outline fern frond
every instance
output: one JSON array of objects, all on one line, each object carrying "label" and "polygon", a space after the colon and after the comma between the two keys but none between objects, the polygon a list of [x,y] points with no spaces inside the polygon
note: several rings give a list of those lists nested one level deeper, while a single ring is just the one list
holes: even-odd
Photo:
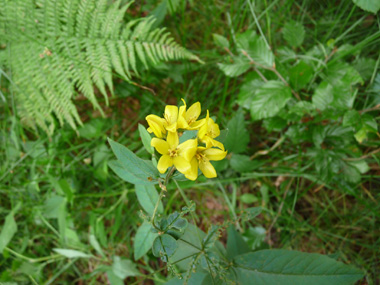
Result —
[{"label": "fern frond", "polygon": [[123,5],[120,0],[108,5],[106,0],[0,0],[0,35],[1,43],[6,45],[5,53],[10,55],[5,62],[12,72],[13,80],[16,84],[15,92],[17,101],[23,121],[33,127],[39,126],[50,134],[53,132],[56,119],[62,126],[65,122],[75,129],[82,123],[72,100],[78,92],[84,95],[93,105],[95,109],[102,111],[94,92],[94,85],[99,89],[108,104],[107,89],[112,93],[113,87],[112,73],[114,72],[129,82],[133,75],[138,75],[138,70],[142,65],[146,68],[163,61],[186,59],[201,61],[197,57],[175,42],[165,29],[153,28],[155,18],[142,18],[125,23],[123,19],[128,8],[133,2]]}]

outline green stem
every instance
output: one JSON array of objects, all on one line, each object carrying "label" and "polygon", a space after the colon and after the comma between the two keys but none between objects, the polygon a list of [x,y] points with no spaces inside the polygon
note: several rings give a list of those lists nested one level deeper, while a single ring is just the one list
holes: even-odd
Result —
[{"label": "green stem", "polygon": [[176,169],[173,165],[169,171],[166,176],[164,183],[164,184],[159,183],[161,190],[161,191],[158,199],[155,206],[152,216],[151,221],[152,225],[156,230],[160,230],[155,224],[155,218],[157,214],[158,208],[161,201],[164,196],[165,192],[167,192],[167,191],[166,187],[170,179],[170,178]]}]

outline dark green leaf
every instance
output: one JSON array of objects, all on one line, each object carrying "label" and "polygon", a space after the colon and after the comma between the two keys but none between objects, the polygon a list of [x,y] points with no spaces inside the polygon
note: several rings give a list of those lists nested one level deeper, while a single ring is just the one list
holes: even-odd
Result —
[{"label": "dark green leaf", "polygon": [[322,111],[324,110],[330,105],[334,98],[333,95],[333,87],[329,84],[326,82],[322,82],[315,91],[314,95],[312,97],[312,101],[316,108],[317,108]]},{"label": "dark green leaf", "polygon": [[262,211],[262,208],[260,207],[253,207],[245,209],[241,216],[243,221],[248,221],[253,219],[259,215]]},{"label": "dark green leaf", "polygon": [[294,66],[289,70],[290,83],[294,88],[295,90],[299,90],[305,87],[309,83],[313,76],[313,68],[303,61],[300,61]]},{"label": "dark green leaf", "polygon": [[245,121],[243,112],[241,110],[228,122],[227,126],[228,132],[226,138],[224,142],[225,148],[231,153],[240,153],[245,151],[247,147],[249,140],[249,135],[245,126]]},{"label": "dark green leaf", "polygon": [[[143,209],[150,215],[152,215],[154,211],[155,206],[159,198],[159,195],[154,185],[148,185],[136,184],[135,187],[137,197],[140,204]],[[162,213],[163,211],[163,206],[161,201],[158,208],[158,213]]]},{"label": "dark green leaf", "polygon": [[273,132],[271,131],[279,132],[283,130],[287,125],[287,121],[280,117],[276,116],[274,117],[268,118],[263,120],[263,125],[268,132]]},{"label": "dark green leaf", "polygon": [[258,198],[254,195],[250,193],[246,193],[244,194],[239,197],[240,201],[246,204],[251,204],[258,201]]},{"label": "dark green leaf", "polygon": [[343,285],[348,284],[353,284],[358,280],[363,277],[363,273],[359,270],[353,267],[337,261],[326,256],[286,250],[263,250],[245,254],[235,257],[234,262],[234,266],[237,272],[239,284],[287,284],[291,285],[304,284],[314,285],[325,284]]},{"label": "dark green leaf", "polygon": [[159,257],[163,257],[163,261],[167,262],[167,258],[165,257],[171,257],[175,252],[177,248],[178,247],[177,242],[173,237],[167,234],[163,234],[165,235],[157,236],[153,243],[152,251],[154,256]]},{"label": "dark green leaf", "polygon": [[208,231],[202,242],[203,244],[203,248],[208,249],[214,246],[215,243],[218,239],[220,235],[220,226],[215,225],[211,225],[211,226]]},{"label": "dark green leaf", "polygon": [[291,91],[289,87],[285,86],[282,82],[276,81],[267,81],[261,88],[256,91],[256,93],[252,99],[250,111],[251,111],[251,116],[253,120],[259,120],[265,118],[274,117],[286,104],[291,98]]},{"label": "dark green leaf", "polygon": [[237,256],[246,253],[248,253],[250,250],[247,244],[242,237],[240,233],[236,231],[236,229],[232,226],[231,225],[228,229],[227,250],[227,255],[229,259],[232,259]]},{"label": "dark green leaf", "polygon": [[12,239],[14,235],[17,231],[17,225],[14,218],[14,215],[21,205],[21,203],[20,203],[6,216],[5,221],[2,227],[0,235],[0,253],[3,253],[4,248],[7,246]]}]

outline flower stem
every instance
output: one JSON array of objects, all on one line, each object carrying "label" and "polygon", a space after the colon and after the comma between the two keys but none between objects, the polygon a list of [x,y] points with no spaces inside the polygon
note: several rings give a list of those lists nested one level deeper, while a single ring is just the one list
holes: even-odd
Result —
[{"label": "flower stem", "polygon": [[176,170],[174,166],[169,170],[169,171],[167,174],[163,185],[160,181],[159,184],[161,190],[152,215],[151,222],[154,228],[156,228],[158,231],[159,229],[155,224],[155,217],[156,217],[159,205],[165,195],[164,195],[167,191],[166,187],[169,181],[175,170]]}]

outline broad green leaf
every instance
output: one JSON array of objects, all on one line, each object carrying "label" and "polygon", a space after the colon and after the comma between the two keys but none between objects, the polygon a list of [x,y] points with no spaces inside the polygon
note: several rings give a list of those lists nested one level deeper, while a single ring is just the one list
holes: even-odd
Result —
[{"label": "broad green leaf", "polygon": [[247,239],[247,243],[249,246],[251,250],[255,250],[261,246],[265,240],[266,236],[266,231],[264,227],[259,226],[257,227],[249,227],[248,231],[245,231],[244,235]]},{"label": "broad green leaf", "polygon": [[354,62],[354,67],[358,72],[363,79],[365,81],[369,80],[372,76],[374,70],[376,66],[376,62],[374,59],[370,58],[361,57]]},{"label": "broad green leaf", "polygon": [[182,135],[179,139],[179,142],[180,144],[190,139],[193,139],[197,137],[198,131],[196,130],[186,130],[188,131],[184,131]]},{"label": "broad green leaf", "polygon": [[[257,78],[257,76],[253,76],[252,77],[252,73],[248,73],[245,77],[244,84],[240,86],[240,91],[238,96],[237,103],[242,107],[246,109],[249,109],[251,105],[252,98],[254,95],[256,90],[260,88],[264,83],[263,81]],[[252,78],[253,77],[253,79],[249,79]]]},{"label": "broad green leaf", "polygon": [[285,86],[282,82],[276,81],[267,81],[261,88],[256,91],[256,93],[252,99],[250,110],[252,119],[254,120],[258,120],[266,118],[273,117],[282,109],[291,98],[291,91],[289,87]]},{"label": "broad green leaf", "polygon": [[61,209],[65,207],[66,203],[66,199],[64,197],[56,195],[53,195],[53,196],[46,200],[43,207],[43,213],[46,218],[58,218],[60,213]]},{"label": "broad green leaf", "polygon": [[153,183],[149,181],[144,181],[138,178],[134,175],[124,168],[121,162],[117,160],[112,160],[108,162],[108,166],[123,180],[133,184],[146,184],[150,185]]},{"label": "broad green leaf", "polygon": [[77,250],[69,249],[54,248],[53,250],[59,254],[68,258],[91,258],[92,256],[91,254],[87,254]]},{"label": "broad green leaf", "polygon": [[[253,62],[266,67],[273,67],[274,61],[274,57],[273,53],[267,45],[262,37],[258,35],[252,31],[246,31],[246,32],[237,36],[236,39],[238,47],[242,54],[249,59],[249,61],[253,61]],[[244,55],[245,53],[248,55]]]},{"label": "broad green leaf", "polygon": [[134,246],[134,259],[137,260],[139,259],[147,253],[152,247],[154,239],[157,237],[157,233],[154,233],[151,231],[152,227],[148,222],[144,222],[138,229],[136,233],[133,246]]},{"label": "broad green leaf", "polygon": [[352,127],[356,128],[360,125],[361,117],[358,111],[354,110],[350,110],[346,112],[343,117],[343,121],[342,125],[345,127]]},{"label": "broad green leaf", "polygon": [[349,163],[344,163],[342,174],[344,179],[345,180],[352,183],[356,183],[360,182],[361,178],[361,174],[357,168]]},{"label": "broad green leaf", "polygon": [[326,82],[322,82],[317,88],[315,91],[314,95],[312,97],[312,101],[316,108],[322,111],[324,110],[330,105],[334,98],[333,95],[333,87],[329,84]]},{"label": "broad green leaf", "polygon": [[294,88],[295,90],[299,90],[307,86],[308,82],[309,83],[313,76],[313,68],[303,61],[300,61],[289,70],[290,83]]},{"label": "broad green leaf", "polygon": [[232,259],[237,256],[242,254],[247,253],[251,250],[250,249],[247,244],[242,237],[240,233],[236,231],[236,229],[232,226],[231,225],[228,229],[227,250],[227,255],[229,259]]},{"label": "broad green leaf", "polygon": [[370,12],[376,14],[380,9],[380,1],[376,0],[353,0],[354,3],[362,9],[368,12]]},{"label": "broad green leaf", "polygon": [[353,284],[364,276],[361,270],[344,264],[326,256],[318,254],[312,254],[295,251],[283,250],[261,250],[254,252],[245,254],[235,257],[234,262],[234,267],[238,276],[238,282],[241,284],[277,284],[302,285],[306,284],[310,285],[329,284],[340,285]]},{"label": "broad green leaf", "polygon": [[[192,272],[190,278],[188,281],[187,285],[203,285],[206,278],[210,274],[206,271],[200,271],[197,267],[197,272],[193,273]],[[184,280],[185,274],[182,274],[182,275],[181,279],[177,277],[169,280],[165,285],[182,285],[184,284]]]},{"label": "broad green leaf", "polygon": [[221,69],[226,76],[232,77],[236,77],[242,74],[248,70],[251,66],[251,64],[247,58],[235,57],[233,58],[234,62],[232,63],[219,63],[218,65],[219,69]]},{"label": "broad green leaf", "polygon": [[129,276],[137,276],[142,274],[137,270],[136,265],[131,260],[127,259],[123,259],[118,256],[114,256],[113,260],[112,269],[113,273],[117,276],[122,279],[124,279]]},{"label": "broad green leaf", "polygon": [[231,153],[241,153],[245,151],[247,147],[249,140],[249,134],[245,126],[245,121],[243,112],[241,110],[228,122],[227,127],[228,132],[224,142],[225,148]]},{"label": "broad green leaf", "polygon": [[14,218],[14,214],[17,212],[21,205],[20,201],[13,210],[6,216],[5,221],[2,227],[0,235],[0,254],[3,253],[4,248],[7,246],[12,239],[18,228]]},{"label": "broad green leaf", "polygon": [[233,169],[238,172],[242,173],[249,172],[261,166],[263,163],[259,161],[255,160],[251,160],[249,156],[237,154],[233,153],[230,160],[230,164]]},{"label": "broad green leaf", "polygon": [[222,48],[229,48],[230,44],[229,46],[229,42],[224,36],[217,34],[213,33],[212,35],[213,37],[214,43],[218,46]]},{"label": "broad green leaf", "polygon": [[208,249],[214,246],[215,242],[218,240],[220,233],[220,226],[216,225],[211,225],[206,235],[203,239],[202,242],[203,246],[202,248]]},{"label": "broad green leaf", "polygon": [[367,114],[364,114],[361,119],[360,122],[360,124],[359,131],[354,135],[356,139],[359,143],[362,143],[366,138],[367,140],[368,133],[374,132],[372,133],[377,133],[378,129],[378,126],[375,119],[371,116]]},{"label": "broad green leaf", "polygon": [[[133,178],[139,181],[139,184],[147,184],[157,179],[158,175],[158,171],[153,165],[150,161],[146,161],[142,159],[137,156],[126,147],[110,139],[108,140],[115,155],[118,158],[119,166],[118,170],[124,169],[125,171],[129,173],[129,176],[133,176]],[[123,175],[123,179],[127,176]],[[113,169],[111,165],[109,166]]]},{"label": "broad green leaf", "polygon": [[174,254],[177,249],[178,245],[176,240],[171,236],[167,234],[163,234],[165,235],[157,236],[153,243],[152,251],[154,256],[159,257],[163,257],[163,261],[167,261],[166,257],[170,257]]},{"label": "broad green leaf", "polygon": [[302,24],[298,22],[292,21],[285,23],[285,25],[283,31],[283,36],[284,38],[291,46],[296,47],[301,46],[304,40],[305,34],[305,30]]},{"label": "broad green leaf", "polygon": [[138,126],[140,137],[145,148],[150,154],[152,154],[154,153],[154,149],[152,145],[151,147],[151,136],[144,126],[140,124],[138,124]]},{"label": "broad green leaf", "polygon": [[[143,209],[150,215],[152,215],[154,211],[155,206],[159,198],[159,195],[154,185],[146,185],[136,184],[135,187],[137,197],[140,204]],[[163,211],[163,206],[161,201],[158,208],[158,213],[162,213]]]}]

